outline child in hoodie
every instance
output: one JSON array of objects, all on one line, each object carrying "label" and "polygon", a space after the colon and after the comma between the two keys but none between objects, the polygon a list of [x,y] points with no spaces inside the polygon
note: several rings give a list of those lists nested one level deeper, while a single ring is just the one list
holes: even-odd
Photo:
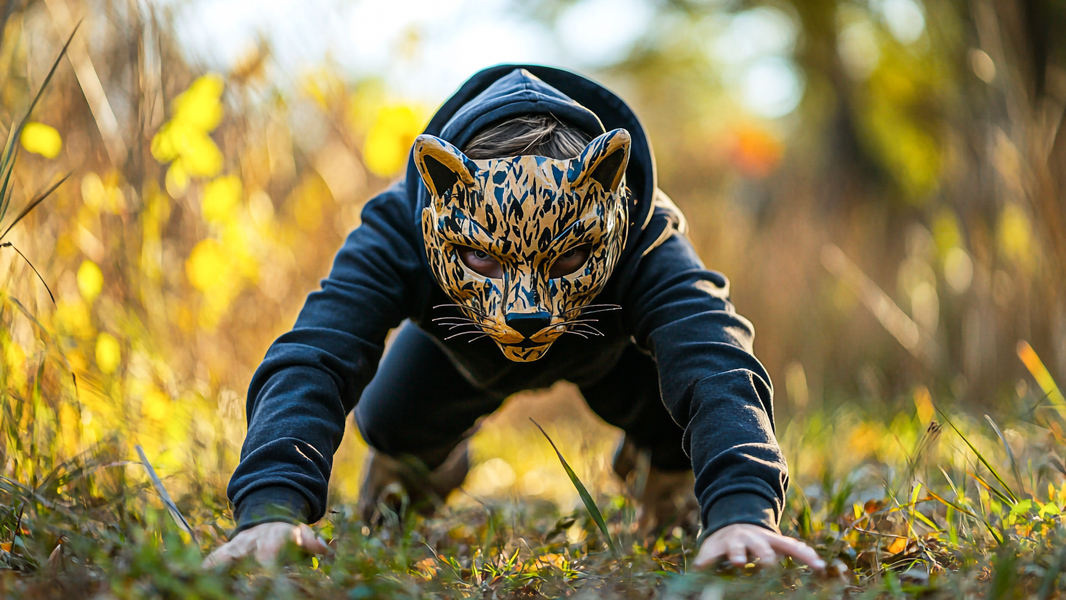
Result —
[{"label": "child in hoodie", "polygon": [[[268,561],[290,540],[316,554],[328,550],[306,525],[324,516],[328,479],[347,415],[351,411],[371,451],[361,492],[361,510],[368,521],[396,482],[415,500],[439,501],[461,484],[469,467],[465,443],[479,419],[497,409],[508,395],[565,380],[575,383],[594,412],[626,433],[613,466],[625,478],[643,452],[651,463],[642,500],[642,522],[647,528],[675,523],[698,502],[703,531],[697,565],[725,558],[738,565],[790,556],[819,569],[825,565],[808,546],[778,533],[788,471],[773,432],[772,390],[768,374],[752,353],[752,325],[732,309],[724,276],[705,269],[685,236],[684,217],[657,187],[650,142],[634,112],[608,89],[572,73],[547,67],[503,65],[477,73],[443,106],[414,144],[405,178],[366,204],[360,225],[349,235],[320,291],[310,294],[293,330],[274,342],[251,382],[248,399],[249,432],[228,490],[238,524],[234,537],[207,559],[213,565],[250,553]],[[386,335],[399,326],[389,350],[382,357]]]}]

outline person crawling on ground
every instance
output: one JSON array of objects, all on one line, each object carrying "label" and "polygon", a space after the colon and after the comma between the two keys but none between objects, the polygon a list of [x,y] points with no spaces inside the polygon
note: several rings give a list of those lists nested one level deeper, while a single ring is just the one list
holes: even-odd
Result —
[{"label": "person crawling on ground", "polygon": [[[738,565],[790,557],[820,570],[826,565],[808,545],[778,533],[788,479],[786,464],[774,434],[771,379],[753,353],[753,326],[732,308],[726,277],[705,268],[685,234],[685,218],[658,187],[650,141],[632,108],[605,87],[572,73],[548,67],[504,65],[478,72],[445,103],[413,145],[404,178],[367,203],[320,290],[310,294],[293,329],[276,340],[251,381],[247,402],[249,426],[240,461],[227,490],[238,522],[233,537],[205,560],[213,566],[250,554],[268,563],[290,542],[316,554],[330,551],[307,525],[324,517],[332,461],[351,411],[369,448],[359,507],[368,522],[403,489],[411,501],[433,508],[462,484],[469,468],[467,441],[479,422],[516,392],[547,387],[562,379],[574,383],[596,415],[625,432],[613,464],[619,477],[632,479],[637,464],[646,464],[639,522],[647,530],[677,525],[695,513],[702,526],[697,566],[724,559]],[[386,353],[386,335],[398,327]]]}]

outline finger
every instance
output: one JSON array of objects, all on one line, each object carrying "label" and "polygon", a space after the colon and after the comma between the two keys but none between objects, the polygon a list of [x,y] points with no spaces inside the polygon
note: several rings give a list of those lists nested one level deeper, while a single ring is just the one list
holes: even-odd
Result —
[{"label": "finger", "polygon": [[777,561],[777,555],[770,545],[762,538],[756,537],[748,541],[748,547],[751,551],[759,560],[762,566],[769,566],[774,565]]},{"label": "finger", "polygon": [[221,565],[226,565],[231,563],[250,552],[251,544],[251,536],[240,534],[214,551],[202,563],[202,568],[212,568]]},{"label": "finger", "polygon": [[775,536],[770,539],[770,546],[782,554],[782,555],[790,557],[819,571],[823,570],[826,566],[825,561],[820,558],[816,551],[804,543],[794,539],[783,536]]},{"label": "finger", "polygon": [[695,560],[695,566],[700,567],[711,564],[724,557],[726,553],[724,545],[717,540],[713,539],[708,539],[703,543]]},{"label": "finger", "polygon": [[294,532],[295,543],[310,553],[317,555],[329,554],[331,550],[321,538],[314,534],[310,527],[302,523]]},{"label": "finger", "polygon": [[236,556],[228,543],[214,551],[206,557],[202,563],[201,567],[205,569],[209,569],[223,565],[227,565],[235,560]]},{"label": "finger", "polygon": [[748,563],[748,549],[746,543],[740,539],[733,539],[728,542],[728,556],[730,561],[735,567],[742,568]]}]

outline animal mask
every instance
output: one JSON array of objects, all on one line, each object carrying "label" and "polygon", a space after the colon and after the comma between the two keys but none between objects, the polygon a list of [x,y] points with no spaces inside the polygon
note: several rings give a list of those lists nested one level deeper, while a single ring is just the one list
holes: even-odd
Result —
[{"label": "animal mask", "polygon": [[620,307],[589,304],[607,282],[626,243],[628,215],[624,178],[632,139],[625,129],[615,129],[594,139],[576,158],[561,161],[535,155],[473,161],[448,142],[430,135],[419,136],[414,143],[414,161],[431,198],[421,215],[424,241],[429,263],[437,281],[464,315],[436,319],[456,331],[450,337],[492,338],[507,358],[518,363],[539,360],[556,339],[567,333],[583,337],[600,335],[588,314]]}]

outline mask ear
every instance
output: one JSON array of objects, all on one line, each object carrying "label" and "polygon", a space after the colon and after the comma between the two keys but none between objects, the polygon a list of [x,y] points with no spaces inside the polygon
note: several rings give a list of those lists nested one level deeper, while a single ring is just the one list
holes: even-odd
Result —
[{"label": "mask ear", "polygon": [[477,169],[473,162],[455,146],[435,136],[424,134],[416,138],[413,151],[414,161],[422,180],[433,197],[439,197],[449,190],[458,182],[468,185],[475,185],[473,174]]},{"label": "mask ear", "polygon": [[578,187],[591,180],[598,182],[603,189],[612,193],[617,190],[624,176],[628,163],[631,145],[631,135],[624,129],[615,129],[601,135],[590,142],[578,157],[571,160],[568,176],[572,187]]}]

